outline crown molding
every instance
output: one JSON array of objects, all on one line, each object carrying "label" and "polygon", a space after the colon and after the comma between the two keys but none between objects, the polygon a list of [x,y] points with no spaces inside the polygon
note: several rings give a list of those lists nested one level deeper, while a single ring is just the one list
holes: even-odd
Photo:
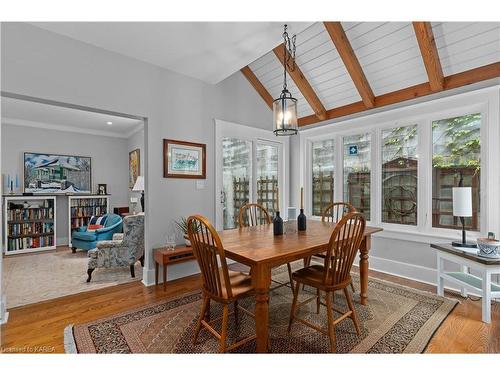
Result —
[{"label": "crown molding", "polygon": [[98,130],[78,128],[71,127],[69,126],[52,124],[41,122],[26,120],[12,118],[2,117],[1,121],[3,125],[4,124],[9,125],[31,127],[68,132],[84,134],[102,136],[125,139],[130,137],[133,134],[143,128],[143,124],[139,129],[134,129],[133,131],[126,134],[118,134],[113,132]]}]

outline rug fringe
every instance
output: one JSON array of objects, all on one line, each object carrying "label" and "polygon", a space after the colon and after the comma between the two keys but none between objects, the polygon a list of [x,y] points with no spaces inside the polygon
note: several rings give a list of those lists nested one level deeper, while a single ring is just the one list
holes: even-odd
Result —
[{"label": "rug fringe", "polygon": [[64,345],[65,353],[70,354],[76,354],[78,353],[75,340],[73,333],[73,324],[69,324],[71,325],[66,326],[64,330]]}]

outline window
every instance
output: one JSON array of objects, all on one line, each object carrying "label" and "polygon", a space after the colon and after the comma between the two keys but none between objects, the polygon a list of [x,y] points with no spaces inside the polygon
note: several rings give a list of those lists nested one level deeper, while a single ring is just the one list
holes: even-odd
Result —
[{"label": "window", "polygon": [[412,225],[417,225],[417,189],[418,181],[417,168],[418,164],[417,157],[417,124],[412,126],[398,127],[382,131],[382,140],[381,144],[382,150],[382,222]]},{"label": "window", "polygon": [[223,212],[223,229],[230,229],[235,228],[238,224],[238,215],[241,207],[250,201],[250,193],[251,186],[250,181],[252,166],[252,143],[248,141],[232,138],[223,138],[222,142],[223,156],[223,163],[222,167],[223,179],[223,195],[224,199]]},{"label": "window", "polygon": [[367,220],[370,220],[370,176],[371,172],[370,153],[370,133],[344,137],[343,141],[344,177],[344,200],[352,204],[359,212],[364,213]]},{"label": "window", "polygon": [[334,149],[335,141],[334,139],[312,142],[312,216],[321,216],[325,208],[329,205],[334,202]]},{"label": "window", "polygon": [[461,186],[472,187],[472,200],[473,216],[465,219],[465,227],[470,230],[479,230],[480,192],[480,136],[481,114],[477,113],[458,117],[440,120],[432,122],[433,153],[432,162],[432,226],[442,228],[461,229],[460,219],[452,215],[452,187]]},{"label": "window", "polygon": [[257,203],[265,207],[273,217],[278,208],[278,190],[278,166],[279,150],[277,145],[273,145],[258,143],[256,153],[257,151]]}]

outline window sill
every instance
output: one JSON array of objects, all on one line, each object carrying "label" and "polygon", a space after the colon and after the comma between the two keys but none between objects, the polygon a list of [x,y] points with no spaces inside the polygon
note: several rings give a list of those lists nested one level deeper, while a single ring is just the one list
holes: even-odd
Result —
[{"label": "window sill", "polygon": [[[461,232],[457,230],[456,232],[451,229],[451,233],[443,233],[423,232],[404,230],[400,230],[392,228],[385,228],[381,226],[384,230],[373,235],[374,238],[380,238],[398,240],[427,244],[439,242],[460,241],[461,239]],[[467,240],[474,241],[480,236],[480,232],[467,232]]]}]

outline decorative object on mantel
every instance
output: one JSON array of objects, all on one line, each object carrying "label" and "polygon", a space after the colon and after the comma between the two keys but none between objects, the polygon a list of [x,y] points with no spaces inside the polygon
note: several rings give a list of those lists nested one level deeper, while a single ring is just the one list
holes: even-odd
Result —
[{"label": "decorative object on mantel", "polygon": [[10,174],[8,174],[6,179],[7,185],[7,189],[9,190],[9,194],[13,195],[14,193],[14,186],[16,190],[19,188],[19,177],[16,173],[15,180],[15,182],[13,178],[11,178]]},{"label": "decorative object on mantel", "polygon": [[136,149],[130,152],[129,153],[129,187],[131,190],[134,186],[138,177],[140,174],[140,149]]},{"label": "decorative object on mantel", "polygon": [[107,184],[98,184],[98,195],[107,195]]},{"label": "decorative object on mantel", "polygon": [[[185,241],[186,246],[191,246],[191,242],[189,241],[188,234],[188,223],[187,218],[183,217],[178,221],[174,221],[174,223],[181,232]],[[199,228],[194,227],[193,225],[193,230],[194,232],[198,232]]]},{"label": "decorative object on mantel", "polygon": [[24,191],[26,192],[59,194],[72,193],[91,194],[92,183],[91,182],[91,158],[89,157],[67,155],[34,153],[24,153]]},{"label": "decorative object on mantel", "polygon": [[304,191],[302,186],[301,191],[301,200],[300,213],[297,219],[298,231],[305,231],[306,229],[306,216],[304,213]]},{"label": "decorative object on mantel", "polygon": [[293,71],[295,68],[295,48],[296,35],[294,35],[290,38],[287,32],[287,26],[285,23],[284,27],[283,40],[284,38],[283,46],[284,50],[283,59],[283,66],[284,70],[283,77],[283,89],[279,97],[273,101],[273,118],[274,122],[273,127],[273,131],[277,137],[278,136],[296,135],[298,131],[297,108],[297,101],[287,89],[287,68]]},{"label": "decorative object on mantel", "polygon": [[137,192],[141,192],[141,205],[143,212],[145,211],[144,200],[144,177],[142,176],[138,176],[135,183],[134,188],[133,186],[132,191]]},{"label": "decorative object on mantel", "polygon": [[462,242],[454,241],[452,242],[452,246],[459,247],[464,247],[475,248],[478,246],[474,243],[466,242],[465,217],[472,217],[472,192],[471,187],[464,187],[460,186],[452,188],[453,212],[453,216],[459,216],[462,224]]},{"label": "decorative object on mantel", "polygon": [[206,179],[206,145],[204,144],[167,139],[163,139],[163,143],[164,178],[179,178],[202,179]]}]

